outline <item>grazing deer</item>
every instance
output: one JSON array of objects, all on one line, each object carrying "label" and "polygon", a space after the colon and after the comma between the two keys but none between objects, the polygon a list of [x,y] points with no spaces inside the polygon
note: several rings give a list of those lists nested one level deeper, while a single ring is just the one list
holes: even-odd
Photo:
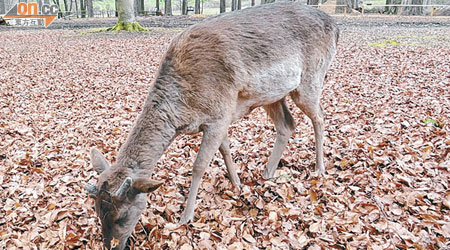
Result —
[{"label": "grazing deer", "polygon": [[272,178],[283,151],[295,129],[295,123],[285,102],[286,96],[290,95],[294,102],[313,122],[316,146],[316,171],[324,173],[323,152],[323,117],[320,98],[326,72],[335,54],[338,37],[338,29],[332,19],[322,11],[293,2],[278,2],[218,16],[190,27],[173,39],[162,61],[158,74],[146,100],[144,107],[126,141],[121,147],[115,164],[110,165],[98,150],[92,149],[91,154],[92,165],[100,175],[96,186],[87,185],[90,196],[95,198],[96,211],[101,221],[104,244],[109,249],[112,237],[120,241],[116,249],[123,249],[141,214],[146,206],[146,194],[158,188],[163,182],[151,180],[151,175],[158,160],[178,134],[203,132],[202,142],[193,167],[192,179],[185,209],[180,221],[181,225],[193,220],[195,202],[202,176],[217,150],[222,154],[232,183],[239,187],[240,181],[232,163],[227,132],[229,125],[257,107],[262,105],[275,124],[277,132],[275,145],[264,172],[264,178]]}]

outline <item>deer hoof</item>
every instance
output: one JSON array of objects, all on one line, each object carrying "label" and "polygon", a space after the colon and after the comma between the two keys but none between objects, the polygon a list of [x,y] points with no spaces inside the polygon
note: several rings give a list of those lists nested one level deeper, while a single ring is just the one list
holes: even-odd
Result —
[{"label": "deer hoof", "polygon": [[187,214],[189,213],[184,213],[182,217],[180,219],[179,224],[181,225],[185,225],[192,221],[193,219],[193,212],[192,215]]},{"label": "deer hoof", "polygon": [[313,172],[312,171],[311,176],[316,177],[323,176],[325,174],[325,170],[323,169],[319,169],[321,168],[317,169]]},{"label": "deer hoof", "polygon": [[315,169],[315,174],[319,176],[320,175],[324,175],[325,173],[325,169],[323,166]]},{"label": "deer hoof", "polygon": [[270,171],[266,168],[264,172],[264,176],[263,174],[264,179],[268,180],[273,178],[275,173],[275,171]]},{"label": "deer hoof", "polygon": [[241,190],[242,185],[241,184],[240,180],[238,179],[233,181],[231,181],[234,187],[235,187],[239,190]]}]

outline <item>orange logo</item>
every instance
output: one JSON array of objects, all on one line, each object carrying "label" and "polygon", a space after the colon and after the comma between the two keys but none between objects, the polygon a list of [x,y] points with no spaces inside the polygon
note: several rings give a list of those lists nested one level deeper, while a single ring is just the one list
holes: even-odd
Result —
[{"label": "orange logo", "polygon": [[33,19],[44,20],[44,26],[47,27],[56,19],[58,12],[58,6],[56,5],[43,4],[40,6],[38,6],[38,3],[24,3],[22,2],[17,4],[10,10],[8,12],[3,18],[6,19],[15,19],[20,23],[23,21]]}]

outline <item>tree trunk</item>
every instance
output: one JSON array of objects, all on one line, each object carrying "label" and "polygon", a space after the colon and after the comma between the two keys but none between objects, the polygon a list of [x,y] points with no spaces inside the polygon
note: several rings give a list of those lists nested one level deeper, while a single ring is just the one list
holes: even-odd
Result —
[{"label": "tree trunk", "polygon": [[276,1],[274,0],[261,0],[261,4],[263,4],[272,3]]},{"label": "tree trunk", "polygon": [[236,9],[236,0],[231,0],[231,11],[237,10]]},{"label": "tree trunk", "polygon": [[[87,16],[87,0],[80,0],[80,9],[82,14],[82,18],[86,18]],[[81,7],[81,3],[82,1],[83,5]]]},{"label": "tree trunk", "polygon": [[351,4],[351,8],[355,10],[359,10],[360,8],[359,4],[359,0],[352,0]]},{"label": "tree trunk", "polygon": [[165,13],[163,14],[170,16],[172,16],[172,11],[171,0],[165,0]]},{"label": "tree trunk", "polygon": [[195,12],[193,13],[198,14],[200,14],[201,13],[200,8],[200,0],[195,0]]},{"label": "tree trunk", "polygon": [[319,0],[307,0],[307,5],[318,5],[319,4]]},{"label": "tree trunk", "polygon": [[241,10],[242,6],[242,1],[241,0],[237,0],[237,9],[240,10]]},{"label": "tree trunk", "polygon": [[6,14],[6,9],[5,2],[4,0],[0,0],[0,14]]},{"label": "tree trunk", "polygon": [[181,11],[182,15],[187,15],[187,9],[188,1],[186,0],[182,0],[182,2]]},{"label": "tree trunk", "polygon": [[226,4],[225,0],[220,0],[220,13],[222,13],[226,12]]},{"label": "tree trunk", "polygon": [[337,0],[336,3],[336,5],[347,5],[345,6],[336,6],[335,13],[351,13],[352,11],[351,4],[351,0]]},{"label": "tree trunk", "polygon": [[115,15],[116,17],[120,16],[118,15],[118,11],[117,2],[119,0],[115,0]]},{"label": "tree trunk", "polygon": [[77,17],[78,18],[79,18],[78,5],[78,4],[77,0],[73,0],[71,0],[69,11],[70,14],[72,10],[72,7],[73,1],[75,1],[75,10]]},{"label": "tree trunk", "polygon": [[[43,5],[43,1],[41,0],[37,0],[37,2],[38,6],[42,6]],[[4,0],[0,0],[1,1],[6,1]]]},{"label": "tree trunk", "polygon": [[80,6],[81,18],[85,18],[86,16],[86,5],[85,0],[80,0]]},{"label": "tree trunk", "polygon": [[143,0],[139,0],[138,11],[139,15],[144,15],[145,11],[145,1]]},{"label": "tree trunk", "polygon": [[67,16],[69,14],[68,11],[68,5],[67,1],[69,0],[63,0],[64,2],[64,16]]},{"label": "tree trunk", "polygon": [[134,0],[118,0],[117,3],[117,8],[119,16],[119,22],[128,23],[134,23],[136,22],[135,18],[134,7]]},{"label": "tree trunk", "polygon": [[[402,15],[423,15],[423,7],[421,6],[413,7],[415,6],[408,6],[402,8]],[[423,0],[403,0],[402,3],[404,5],[421,5],[423,4]]]},{"label": "tree trunk", "polygon": [[135,1],[133,0],[118,0],[116,1],[117,5],[118,17],[119,15],[118,21],[114,27],[107,29],[111,31],[116,31],[125,30],[130,32],[135,31],[145,31],[146,29],[141,26],[136,22],[134,5]]},{"label": "tree trunk", "polygon": [[135,18],[137,16],[139,16],[139,0],[134,0],[134,5],[133,3],[134,9],[134,14]]},{"label": "tree trunk", "polygon": [[156,7],[155,5],[156,9],[156,14],[157,16],[160,9],[160,2],[159,1],[161,0],[156,0]]},{"label": "tree trunk", "polygon": [[86,0],[87,5],[87,9],[88,17],[92,18],[93,16],[94,18],[93,2],[93,0]]},{"label": "tree trunk", "polygon": [[58,18],[61,18],[62,16],[61,8],[60,1],[61,0],[53,0],[54,4],[56,4],[58,7]]},{"label": "tree trunk", "polygon": [[[398,7],[392,7],[386,6],[384,9],[384,13],[387,14],[397,14],[398,12]],[[402,0],[386,0],[386,5],[390,5],[401,4],[402,2]]]},{"label": "tree trunk", "polygon": [[251,6],[255,6],[255,0],[251,0]]}]

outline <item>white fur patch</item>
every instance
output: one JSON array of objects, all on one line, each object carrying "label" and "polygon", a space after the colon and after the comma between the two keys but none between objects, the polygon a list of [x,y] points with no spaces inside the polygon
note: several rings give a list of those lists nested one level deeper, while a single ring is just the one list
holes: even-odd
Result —
[{"label": "white fur patch", "polygon": [[280,61],[274,62],[270,65],[260,69],[261,70],[249,77],[250,82],[246,84],[244,91],[245,91],[245,96],[249,96],[246,101],[252,106],[259,106],[269,104],[278,101],[299,86],[301,78],[301,64],[299,56],[293,56]]}]

